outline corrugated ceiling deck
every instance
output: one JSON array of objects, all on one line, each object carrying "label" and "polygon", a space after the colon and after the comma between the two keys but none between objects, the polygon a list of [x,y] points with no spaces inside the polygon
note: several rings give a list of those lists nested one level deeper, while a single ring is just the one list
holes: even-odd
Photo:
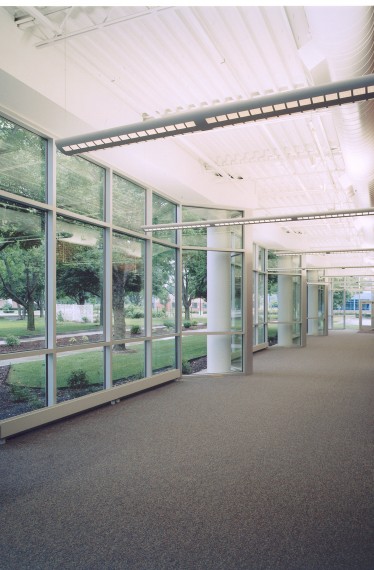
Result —
[{"label": "corrugated ceiling deck", "polygon": [[[318,8],[269,6],[183,7],[144,7],[140,6],[74,7],[39,7],[48,20],[35,22],[33,28],[27,28],[28,40],[32,46],[52,37],[56,29],[63,33],[86,32],[41,49],[64,55],[67,68],[86,69],[108,92],[108,120],[121,124],[140,121],[144,115],[155,116],[238,99],[244,99],[314,84],[314,76],[303,64],[298,50],[314,37],[324,49],[334,79],[373,72],[373,9],[362,7],[350,26],[350,17],[342,18],[341,27],[329,30],[329,23],[318,21]],[[366,159],[367,176],[374,168],[369,156],[373,151],[374,102],[371,102],[259,124],[217,130],[176,139],[178,147],[187,151],[201,166],[201,187],[213,201],[216,188],[225,189],[229,198],[232,187],[259,213],[269,214],[355,207],[355,192],[340,182],[352,155],[357,163]],[[362,239],[353,225],[346,221],[346,234],[337,226],[300,224],[303,235],[309,236],[310,247],[322,246],[323,242],[337,245],[349,235],[351,244],[359,244]],[[100,101],[97,108],[98,129],[107,117]],[[27,8],[9,7],[7,11],[19,17],[27,13]],[[110,116],[111,102],[121,116]],[[106,24],[121,19],[130,18],[112,25]],[[86,31],[93,26],[99,26],[95,31]],[[158,150],[162,142],[153,143]]]}]

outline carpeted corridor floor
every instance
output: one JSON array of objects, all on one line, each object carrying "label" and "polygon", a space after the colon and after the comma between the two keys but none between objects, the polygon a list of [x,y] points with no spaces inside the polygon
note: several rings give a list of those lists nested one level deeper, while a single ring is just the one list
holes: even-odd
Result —
[{"label": "carpeted corridor floor", "polygon": [[99,409],[13,438],[0,448],[0,569],[5,570],[174,570],[278,570],[373,570],[373,428],[374,334],[331,332],[327,338],[308,337],[308,346],[303,349],[272,348],[254,355],[254,374],[249,377],[190,377]]}]

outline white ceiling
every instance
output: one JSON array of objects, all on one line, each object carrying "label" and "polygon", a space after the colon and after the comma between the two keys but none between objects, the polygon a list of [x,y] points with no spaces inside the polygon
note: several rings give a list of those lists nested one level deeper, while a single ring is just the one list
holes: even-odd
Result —
[{"label": "white ceiling", "polygon": [[[0,57],[2,69],[57,104],[65,112],[79,117],[90,130],[98,130],[209,105],[352,78],[374,72],[374,12],[371,6],[303,7],[290,6],[176,7],[163,6],[67,7],[0,7],[0,48],[11,45],[13,49]],[[161,140],[89,154],[120,166],[128,175],[182,201],[246,209],[255,216],[374,207],[374,100],[327,110]],[[373,220],[351,219],[332,222],[309,222],[255,229],[255,238],[273,246],[309,250],[374,248]],[[366,253],[347,258],[331,256],[331,265],[374,265],[374,255]],[[62,128],[53,134],[58,137],[86,132],[77,121],[75,133]]]}]

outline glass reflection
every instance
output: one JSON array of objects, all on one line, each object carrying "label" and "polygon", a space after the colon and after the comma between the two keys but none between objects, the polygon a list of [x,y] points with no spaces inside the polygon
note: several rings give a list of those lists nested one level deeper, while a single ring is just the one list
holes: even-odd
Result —
[{"label": "glass reflection", "polygon": [[112,246],[112,298],[113,320],[113,339],[120,339],[131,336],[140,335],[144,335],[144,314],[145,310],[144,303],[144,241],[142,240],[114,232]]},{"label": "glass reflection", "polygon": [[145,377],[145,355],[144,342],[138,343],[130,343],[126,345],[114,345],[112,353],[112,379],[115,386],[131,382]]},{"label": "glass reflection", "polygon": [[103,359],[103,348],[69,352],[62,352],[57,355],[56,369],[57,379],[57,402],[65,401],[77,398],[103,389],[104,382]]},{"label": "glass reflection", "polygon": [[46,154],[47,142],[39,136],[0,116],[0,189],[29,198],[40,201],[45,201],[46,193]]},{"label": "glass reflection", "polygon": [[104,169],[80,157],[74,156],[67,156],[57,151],[56,165],[57,206],[81,214],[94,218],[103,219],[104,190],[105,180],[105,173]]},{"label": "glass reflection", "polygon": [[1,352],[13,352],[37,349],[45,347],[45,215],[37,210],[32,208],[19,206],[0,200],[0,326]]},{"label": "glass reflection", "polygon": [[152,374],[158,374],[176,368],[176,341],[175,337],[170,337],[168,338],[160,339],[152,341]]},{"label": "glass reflection", "polygon": [[103,273],[103,230],[94,226],[80,222],[58,217],[57,222],[56,288],[56,320],[57,340],[58,346],[74,345],[100,341],[103,337],[102,289]]},{"label": "glass reflection", "polygon": [[1,391],[0,406],[0,419],[5,419],[36,410],[45,407],[46,377],[45,356],[35,356],[25,359],[12,359],[0,362],[0,387]]},{"label": "glass reflection", "polygon": [[152,270],[152,335],[159,335],[167,334],[176,330],[175,284],[176,274],[176,249],[154,243],[152,257],[153,261]]},{"label": "glass reflection", "polygon": [[[172,223],[176,221],[176,217],[177,209],[175,204],[160,196],[156,194],[152,194],[152,224],[161,224]],[[165,230],[163,231],[158,231],[153,234],[154,239],[160,239],[174,243],[176,242],[176,230]]]},{"label": "glass reflection", "polygon": [[140,232],[144,231],[140,228],[145,222],[145,190],[131,181],[114,174],[112,187],[113,201],[113,224],[120,227],[134,230]]}]

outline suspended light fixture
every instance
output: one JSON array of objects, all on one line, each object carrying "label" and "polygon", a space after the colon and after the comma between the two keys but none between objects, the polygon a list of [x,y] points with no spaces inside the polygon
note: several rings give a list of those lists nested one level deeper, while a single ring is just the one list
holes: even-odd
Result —
[{"label": "suspended light fixture", "polygon": [[259,97],[244,101],[241,100],[181,113],[105,130],[66,138],[56,141],[57,148],[66,155],[80,154],[86,152],[131,144],[188,133],[207,131],[221,127],[272,118],[350,103],[374,99],[374,74],[361,77],[320,86],[310,87]]},{"label": "suspended light fixture", "polygon": [[374,208],[368,208],[369,209],[331,211],[301,214],[293,214],[285,216],[279,216],[252,218],[234,218],[215,220],[207,220],[192,222],[183,222],[141,226],[145,232],[155,232],[165,230],[190,229],[227,226],[244,225],[253,225],[271,223],[278,223],[328,219],[328,220],[342,218],[358,217],[374,215]]}]

